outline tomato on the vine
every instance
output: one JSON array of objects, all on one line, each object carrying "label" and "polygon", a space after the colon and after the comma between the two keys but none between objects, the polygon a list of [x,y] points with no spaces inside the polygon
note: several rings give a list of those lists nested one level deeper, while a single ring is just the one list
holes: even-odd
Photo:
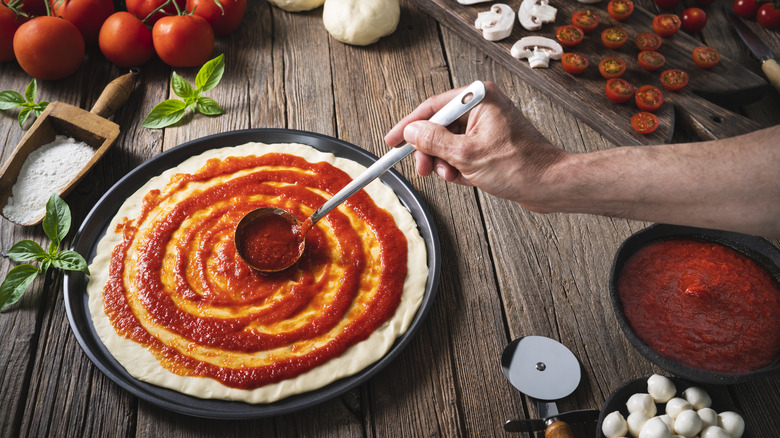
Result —
[{"label": "tomato on the vine", "polygon": [[571,52],[567,52],[562,55],[561,62],[562,66],[566,72],[577,75],[582,73],[588,68],[589,62],[587,58],[580,54]]},{"label": "tomato on the vine", "polygon": [[681,20],[676,14],[661,14],[653,18],[652,26],[655,33],[661,36],[666,37],[671,36],[679,30],[681,26]]},{"label": "tomato on the vine", "polygon": [[630,0],[610,0],[607,7],[609,16],[615,20],[621,21],[625,20],[632,14],[634,9],[634,3]]},{"label": "tomato on the vine", "polygon": [[[143,22],[152,12],[167,2],[167,0],[125,0],[127,11],[133,14]],[[146,24],[152,26],[160,19],[166,16],[177,15],[176,5],[180,10],[184,10],[186,5],[186,0],[174,0],[164,8],[145,21]]]},{"label": "tomato on the vine", "polygon": [[689,78],[688,74],[685,71],[677,69],[670,69],[662,72],[660,76],[660,80],[663,87],[667,90],[672,91],[676,91],[684,87],[688,84]]},{"label": "tomato on the vine", "polygon": [[89,45],[97,43],[100,30],[103,23],[114,11],[113,0],[50,0],[52,16],[60,17],[74,24],[79,30],[84,38],[85,43]]},{"label": "tomato on the vine", "polygon": [[635,131],[640,134],[649,134],[653,132],[657,129],[659,125],[659,121],[657,117],[653,114],[649,112],[642,111],[632,116],[631,123],[632,126]]},{"label": "tomato on the vine", "polygon": [[702,30],[705,26],[707,22],[707,15],[701,8],[687,8],[681,15],[681,26],[683,30],[689,33],[696,33]]},{"label": "tomato on the vine", "polygon": [[655,0],[656,5],[661,9],[670,10],[674,9],[677,5],[681,3],[682,0]]},{"label": "tomato on the vine", "polygon": [[101,51],[107,59],[120,67],[127,68],[141,66],[150,60],[155,54],[152,37],[152,32],[134,15],[124,10],[113,14],[104,22],[99,35],[99,46]]},{"label": "tomato on the vine", "polygon": [[701,68],[710,68],[718,64],[720,60],[720,56],[717,50],[713,48],[706,46],[701,46],[693,49],[692,53],[692,57],[695,64]]},{"label": "tomato on the vine", "polygon": [[193,67],[201,65],[208,61],[214,46],[214,33],[209,23],[202,17],[195,15],[175,15],[162,18],[156,22],[152,30],[153,42],[155,50],[160,59],[167,64],[174,67]]},{"label": "tomato on the vine", "polygon": [[219,5],[213,0],[186,0],[186,9],[194,14],[202,17],[212,25],[215,35],[220,36],[230,34],[238,28],[245,14],[246,4],[246,0],[219,0]]},{"label": "tomato on the vine", "polygon": [[600,21],[599,16],[595,13],[589,10],[584,10],[580,11],[576,11],[572,16],[572,24],[580,28],[586,34],[591,32],[596,29]]},{"label": "tomato on the vine", "polygon": [[638,108],[642,111],[655,111],[663,104],[663,95],[660,89],[651,85],[644,85],[637,90],[635,94],[635,101]]},{"label": "tomato on the vine", "polygon": [[655,33],[647,32],[643,32],[636,35],[635,40],[636,47],[641,51],[649,50],[653,51],[657,51],[661,46],[663,41],[661,37]]},{"label": "tomato on the vine", "polygon": [[613,27],[605,29],[602,33],[601,36],[602,43],[608,48],[611,49],[617,49],[623,46],[627,40],[628,34],[623,30],[617,27]]},{"label": "tomato on the vine", "polygon": [[[31,17],[39,16],[43,16],[47,15],[46,4],[47,0],[22,0],[21,11],[27,14]],[[6,0],[3,0],[3,2],[8,3]]]},{"label": "tomato on the vine", "polygon": [[608,98],[614,102],[619,103],[623,103],[629,100],[635,94],[635,87],[626,81],[620,78],[611,78],[606,82],[605,91]]},{"label": "tomato on the vine", "polygon": [[618,58],[613,57],[609,57],[602,60],[599,64],[599,71],[602,76],[606,79],[616,78],[621,76],[625,73],[627,66],[625,62]]},{"label": "tomato on the vine", "polygon": [[733,5],[733,10],[735,14],[743,18],[747,18],[751,19],[756,17],[756,14],[758,10],[758,4],[756,0],[734,0]]},{"label": "tomato on the vine", "polygon": [[564,25],[556,29],[556,36],[561,45],[568,47],[574,46],[580,43],[584,39],[584,34],[582,30],[577,27],[573,25]]},{"label": "tomato on the vine", "polygon": [[776,3],[769,1],[760,6],[756,14],[756,21],[765,28],[770,29],[774,29],[780,27],[780,6],[776,6]]},{"label": "tomato on the vine", "polygon": [[85,45],[83,37],[77,28],[70,22],[60,18],[48,16],[41,16],[32,19],[19,27],[14,36],[14,52],[19,64],[29,75],[42,80],[54,80],[64,78],[76,72],[81,65],[85,54]]},{"label": "tomato on the vine", "polygon": [[657,70],[662,67],[665,63],[665,57],[661,54],[655,51],[641,51],[638,55],[638,62],[640,66],[644,69],[648,71],[653,71]]},{"label": "tomato on the vine", "polygon": [[13,47],[13,38],[16,31],[27,19],[18,13],[19,11],[15,8],[19,5],[14,3],[9,7],[0,1],[0,62],[10,61],[15,59]]}]

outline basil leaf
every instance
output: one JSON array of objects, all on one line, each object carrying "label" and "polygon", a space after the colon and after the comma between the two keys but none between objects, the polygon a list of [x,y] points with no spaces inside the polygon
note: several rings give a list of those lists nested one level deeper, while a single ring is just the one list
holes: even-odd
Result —
[{"label": "basil leaf", "polygon": [[45,274],[48,270],[51,265],[51,258],[45,258],[41,265],[40,272],[43,274]]},{"label": "basil leaf", "polygon": [[5,279],[0,286],[0,311],[13,304],[19,300],[38,274],[39,269],[31,265],[24,264],[15,267],[9,271]]},{"label": "basil leaf", "polygon": [[36,117],[40,116],[43,111],[45,110],[49,103],[48,101],[44,101],[36,104],[32,106],[32,110],[33,110]]},{"label": "basil leaf", "polygon": [[14,261],[20,262],[34,260],[40,260],[48,256],[46,252],[37,242],[30,240],[23,240],[13,245],[5,254]]},{"label": "basil leaf", "polygon": [[188,99],[193,97],[196,95],[196,91],[189,82],[175,72],[173,72],[171,83],[174,93],[178,96],[184,99]]},{"label": "basil leaf", "polygon": [[196,76],[195,85],[198,91],[207,91],[216,87],[221,80],[224,73],[225,66],[224,59],[224,54],[222,54],[217,57],[209,61],[203,65]]},{"label": "basil leaf", "polygon": [[143,122],[142,126],[153,129],[160,129],[174,124],[183,118],[186,108],[186,104],[182,101],[174,99],[169,99],[155,106]]},{"label": "basil leaf", "polygon": [[25,91],[25,95],[26,101],[30,103],[34,103],[34,100],[37,93],[37,80],[33,79],[28,85]]},{"label": "basil leaf", "polygon": [[224,111],[218,103],[214,100],[210,98],[206,97],[200,97],[196,103],[198,112],[207,115],[215,115],[224,114]]},{"label": "basil leaf", "polygon": [[46,208],[46,213],[42,224],[44,231],[51,240],[53,246],[58,247],[60,242],[66,237],[71,225],[71,215],[68,205],[56,194],[52,194],[47,203]]},{"label": "basil leaf", "polygon": [[24,124],[30,115],[33,111],[30,107],[24,107],[19,113],[18,118],[19,124],[21,129],[24,129]]},{"label": "basil leaf", "polygon": [[7,90],[0,92],[0,110],[6,110],[22,106],[26,103],[24,97],[19,93],[15,91],[11,90]]},{"label": "basil leaf", "polygon": [[74,251],[68,250],[63,250],[54,257],[51,261],[52,266],[59,269],[74,271],[80,271],[89,275],[89,272],[86,260],[81,255]]}]

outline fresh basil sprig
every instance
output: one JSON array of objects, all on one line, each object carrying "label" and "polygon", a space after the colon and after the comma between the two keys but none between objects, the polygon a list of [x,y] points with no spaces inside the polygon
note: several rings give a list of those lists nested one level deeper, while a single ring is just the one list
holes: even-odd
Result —
[{"label": "fresh basil sprig", "polygon": [[12,90],[7,90],[0,92],[0,110],[7,110],[19,107],[23,107],[19,113],[18,118],[20,128],[24,129],[24,124],[32,112],[37,118],[50,103],[46,101],[36,103],[35,99],[37,92],[37,82],[34,78],[28,85],[25,91],[24,95]]},{"label": "fresh basil sprig", "polygon": [[206,96],[202,96],[203,92],[208,91],[216,87],[221,80],[224,72],[224,53],[203,65],[196,76],[195,87],[175,72],[173,72],[171,83],[172,88],[175,94],[184,100],[168,99],[155,106],[143,122],[142,126],[152,129],[160,129],[178,123],[184,116],[187,108],[205,115],[213,116],[223,114],[224,111],[216,101]]},{"label": "fresh basil sprig", "polygon": [[18,265],[10,270],[0,286],[0,312],[20,299],[37,275],[44,274],[51,267],[63,270],[80,271],[89,275],[88,267],[84,258],[76,252],[71,250],[60,250],[59,246],[69,231],[71,224],[71,215],[69,207],[57,194],[53,194],[48,201],[46,207],[46,215],[42,224],[44,231],[51,241],[47,252],[37,242],[30,240],[23,240],[13,245],[5,254],[16,262],[37,261],[41,263],[40,267],[27,264]]}]

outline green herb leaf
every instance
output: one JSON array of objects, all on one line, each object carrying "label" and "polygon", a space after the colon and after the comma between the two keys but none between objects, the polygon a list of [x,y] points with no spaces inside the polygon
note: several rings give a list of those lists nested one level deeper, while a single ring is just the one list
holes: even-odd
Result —
[{"label": "green herb leaf", "polygon": [[224,111],[218,103],[214,100],[210,98],[206,97],[202,97],[197,100],[196,104],[198,112],[207,115],[219,115],[224,113]]},{"label": "green herb leaf", "polygon": [[5,279],[0,286],[0,311],[13,304],[19,300],[38,274],[39,269],[31,265],[24,264],[15,267],[9,271]]},{"label": "green herb leaf", "polygon": [[43,101],[32,106],[32,108],[37,118],[42,113],[48,105],[50,103],[47,101]]},{"label": "green herb leaf", "polygon": [[196,76],[195,85],[198,91],[208,91],[216,87],[221,80],[224,73],[225,66],[224,59],[224,54],[220,54],[219,56],[209,61],[201,68]]},{"label": "green herb leaf", "polygon": [[52,194],[47,202],[46,209],[46,214],[42,223],[44,231],[52,241],[53,246],[58,247],[60,242],[66,237],[71,225],[71,214],[68,205],[56,194]]},{"label": "green herb leaf", "polygon": [[187,105],[182,101],[174,99],[169,99],[154,107],[150,113],[143,122],[142,126],[153,129],[160,129],[174,124],[183,118]]},{"label": "green herb leaf", "polygon": [[34,260],[42,260],[46,257],[48,257],[48,253],[36,242],[31,240],[23,240],[13,245],[6,253],[7,256],[13,260],[19,262]]},{"label": "green herb leaf", "polygon": [[24,107],[20,112],[18,116],[18,121],[21,129],[24,129],[24,124],[29,116],[34,111],[30,108],[28,107]]},{"label": "green herb leaf", "polygon": [[34,104],[35,97],[37,93],[37,80],[33,79],[28,85],[25,91],[25,95],[26,101],[32,104]]},{"label": "green herb leaf", "polygon": [[190,99],[196,96],[196,91],[189,82],[175,72],[173,72],[171,82],[172,88],[175,94],[185,100]]},{"label": "green herb leaf", "polygon": [[0,110],[6,110],[22,106],[26,103],[24,97],[19,93],[15,91],[11,90],[7,90],[0,92]]},{"label": "green herb leaf", "polygon": [[54,257],[51,261],[52,266],[59,269],[74,271],[80,271],[89,275],[89,272],[86,260],[81,255],[74,251],[68,250],[63,250]]}]

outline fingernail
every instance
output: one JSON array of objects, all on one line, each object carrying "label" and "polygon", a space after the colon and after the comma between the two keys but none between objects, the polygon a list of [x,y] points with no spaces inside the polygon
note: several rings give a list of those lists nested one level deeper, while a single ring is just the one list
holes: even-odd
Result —
[{"label": "fingernail", "polygon": [[416,144],[419,128],[415,123],[407,125],[404,129],[404,138],[408,143],[412,144]]}]

